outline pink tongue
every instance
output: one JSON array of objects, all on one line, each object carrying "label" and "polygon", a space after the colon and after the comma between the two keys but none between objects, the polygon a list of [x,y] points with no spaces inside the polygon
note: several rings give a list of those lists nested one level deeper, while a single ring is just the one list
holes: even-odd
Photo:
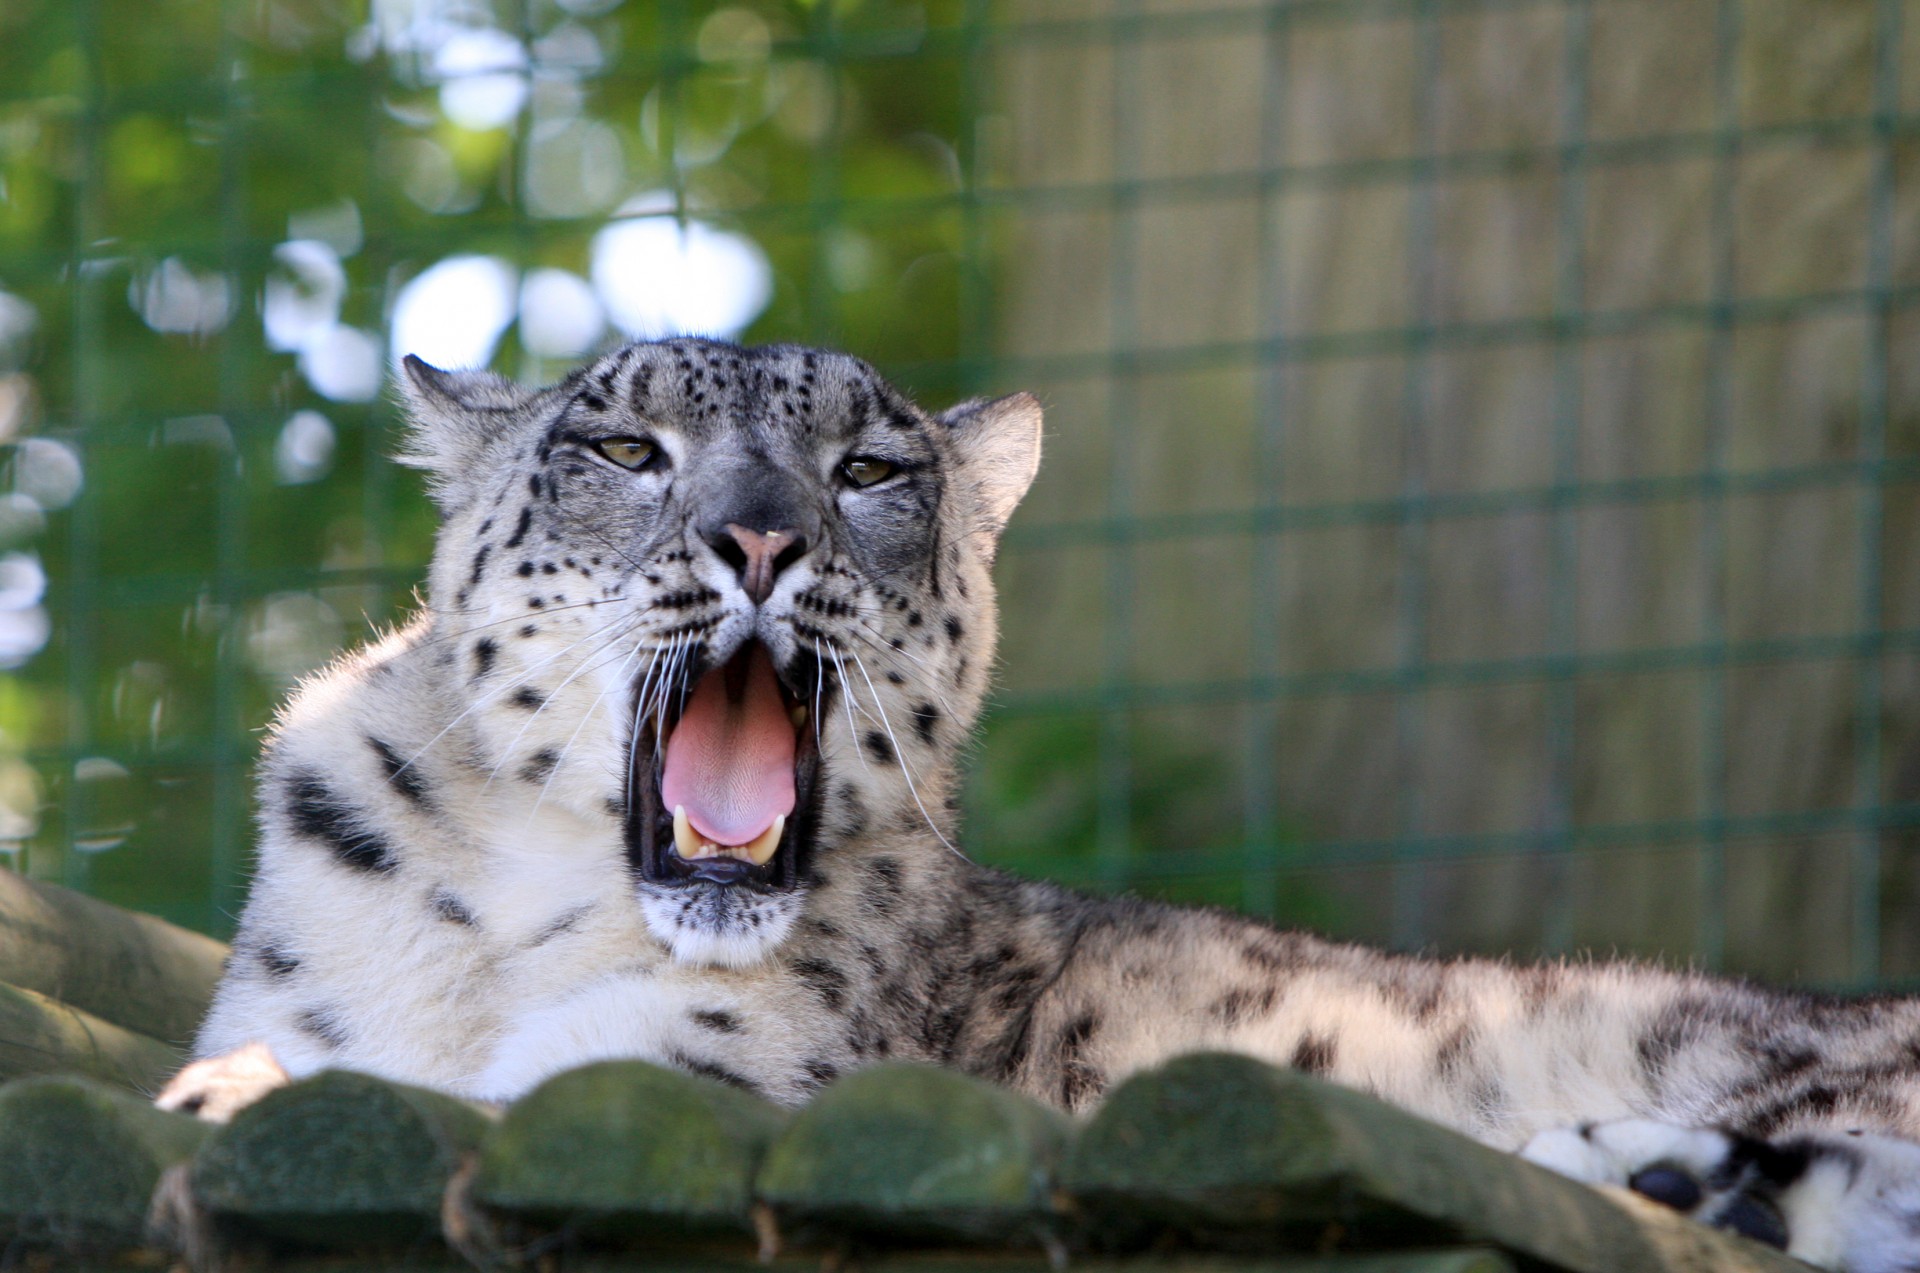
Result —
[{"label": "pink tongue", "polygon": [[745,845],[794,808],[795,730],[785,711],[769,655],[757,642],[744,657],[702,676],[667,742],[661,794],[667,810],[683,806],[694,829],[713,843],[731,846]]}]

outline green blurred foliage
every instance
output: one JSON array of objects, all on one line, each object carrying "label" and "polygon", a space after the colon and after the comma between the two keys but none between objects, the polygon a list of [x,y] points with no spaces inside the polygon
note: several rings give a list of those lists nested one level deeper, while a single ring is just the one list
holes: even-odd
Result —
[{"label": "green blurred foliage", "polygon": [[[1098,891],[1130,886],[1167,900],[1256,911],[1283,923],[1337,932],[1348,919],[1337,896],[1298,871],[1307,841],[1304,830],[1282,819],[1250,828],[1239,802],[1239,777],[1222,770],[1220,740],[1181,740],[1159,722],[1138,718],[1128,732],[1126,794],[1108,808],[1125,810],[1124,826],[1103,825],[1102,788],[1089,779],[1101,766],[1101,719],[1093,714],[993,717],[986,725],[975,757],[969,801],[975,826],[987,830],[986,842],[970,841],[998,865]],[[1273,879],[1260,888],[1249,887],[1247,844],[1256,845]],[[1102,852],[1108,837],[1120,843],[1119,852]]]}]

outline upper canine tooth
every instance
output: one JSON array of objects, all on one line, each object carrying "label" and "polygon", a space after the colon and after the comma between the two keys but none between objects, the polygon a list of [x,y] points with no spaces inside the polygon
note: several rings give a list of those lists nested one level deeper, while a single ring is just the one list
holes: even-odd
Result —
[{"label": "upper canine tooth", "polygon": [[804,704],[796,704],[789,710],[789,720],[796,729],[805,727],[808,717],[808,707]]},{"label": "upper canine tooth", "polygon": [[785,815],[779,815],[762,834],[740,849],[754,865],[764,865],[772,858],[777,850],[786,819]]},{"label": "upper canine tooth", "polygon": [[692,860],[702,856],[703,840],[693,828],[683,806],[675,806],[673,820],[675,844],[682,859]]}]

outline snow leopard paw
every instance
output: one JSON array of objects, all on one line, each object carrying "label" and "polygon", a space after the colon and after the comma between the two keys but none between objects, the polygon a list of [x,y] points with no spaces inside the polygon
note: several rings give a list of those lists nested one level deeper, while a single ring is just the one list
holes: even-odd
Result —
[{"label": "snow leopard paw", "polygon": [[1622,1186],[1718,1229],[1734,1232],[1784,1251],[1818,1267],[1848,1273],[1920,1273],[1920,1144],[1865,1132],[1809,1133],[1766,1142],[1726,1132],[1683,1128],[1647,1120],[1629,1119],[1548,1131],[1536,1136],[1521,1151],[1524,1158],[1588,1183]]},{"label": "snow leopard paw", "polygon": [[189,1064],[170,1080],[154,1101],[159,1108],[191,1114],[205,1121],[226,1123],[237,1111],[292,1080],[265,1044],[256,1042],[226,1053]]}]

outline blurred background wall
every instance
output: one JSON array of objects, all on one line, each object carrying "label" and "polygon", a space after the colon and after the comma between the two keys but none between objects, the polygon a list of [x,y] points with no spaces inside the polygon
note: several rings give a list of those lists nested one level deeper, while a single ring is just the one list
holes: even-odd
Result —
[{"label": "blurred background wall", "polygon": [[396,429],[385,378],[399,352],[543,379],[617,338],[684,329],[841,345],[869,357],[925,403],[1028,387],[1049,406],[1049,460],[1005,547],[1003,685],[974,763],[968,843],[978,858],[1087,885],[1219,903],[1409,949],[1629,953],[1835,986],[1920,980],[1920,4],[1889,0],[661,0],[7,0],[0,33],[0,855],[18,869],[224,932],[245,883],[251,753],[291,681],[406,607],[433,529],[415,477],[383,463]]}]

